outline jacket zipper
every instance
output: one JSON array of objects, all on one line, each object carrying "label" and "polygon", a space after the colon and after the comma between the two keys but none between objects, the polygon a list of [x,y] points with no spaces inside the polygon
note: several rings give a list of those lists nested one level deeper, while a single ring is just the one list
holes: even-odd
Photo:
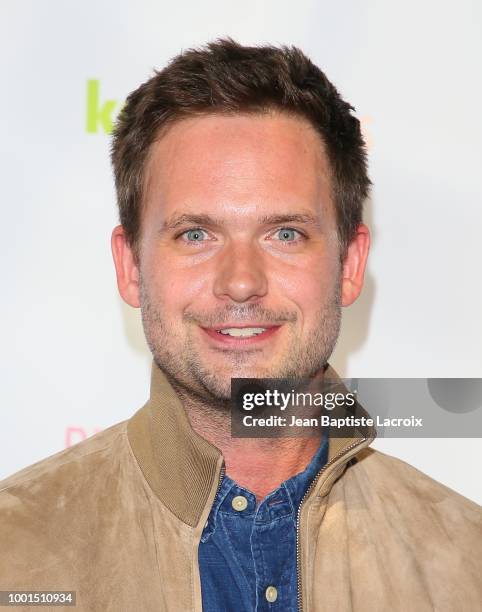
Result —
[{"label": "jacket zipper", "polygon": [[220,471],[216,493],[214,497],[215,500],[217,496],[221,487],[222,482],[225,472],[225,462],[223,461]]},{"label": "jacket zipper", "polygon": [[296,528],[296,553],[297,575],[297,584],[298,612],[303,612],[301,569],[301,556],[299,536],[299,531],[301,510],[303,503],[318,481],[322,473],[324,472],[340,458],[347,454],[354,448],[360,445],[369,438],[363,438],[345,448],[344,450],[339,453],[321,469],[306,491],[302,498],[297,511]]}]

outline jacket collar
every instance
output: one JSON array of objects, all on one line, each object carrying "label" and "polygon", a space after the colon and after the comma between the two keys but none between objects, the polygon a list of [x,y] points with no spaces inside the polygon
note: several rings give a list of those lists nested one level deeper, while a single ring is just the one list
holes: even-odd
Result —
[{"label": "jacket collar", "polygon": [[[181,401],[162,370],[152,361],[150,400],[127,422],[127,433],[131,447],[142,472],[152,490],[165,506],[179,519],[192,527],[196,527],[205,515],[206,506],[212,502],[219,482],[223,458],[221,451],[201,436],[192,428]],[[371,429],[364,431],[354,428],[346,438],[330,438],[326,477],[318,479],[314,488],[314,495],[326,494],[327,484],[335,481],[327,475],[341,473],[351,457],[373,441],[375,434]],[[333,368],[328,363],[325,369],[325,378],[340,380]],[[358,403],[357,408],[363,416],[369,416]]]}]

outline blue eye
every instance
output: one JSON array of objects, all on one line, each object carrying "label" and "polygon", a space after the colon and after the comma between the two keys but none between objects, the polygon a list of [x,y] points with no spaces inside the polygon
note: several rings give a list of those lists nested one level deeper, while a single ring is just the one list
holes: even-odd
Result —
[{"label": "blue eye", "polygon": [[299,233],[295,230],[290,228],[281,228],[277,233],[278,238],[282,241],[289,242],[296,240],[296,236]]},{"label": "blue eye", "polygon": [[204,240],[204,230],[200,229],[193,229],[186,232],[185,235],[188,241],[192,241],[193,242],[197,241],[199,242],[203,240]]}]

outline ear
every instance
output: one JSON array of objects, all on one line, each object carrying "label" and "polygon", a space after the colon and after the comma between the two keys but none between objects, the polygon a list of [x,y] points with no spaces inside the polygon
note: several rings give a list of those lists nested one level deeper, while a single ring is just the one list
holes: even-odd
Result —
[{"label": "ear", "polygon": [[116,272],[118,289],[122,298],[126,303],[135,308],[140,307],[139,292],[139,271],[134,258],[133,252],[127,241],[124,229],[122,225],[118,225],[113,229],[111,240],[111,246]]},{"label": "ear", "polygon": [[370,244],[370,235],[368,226],[361,224],[357,227],[355,235],[349,244],[343,264],[342,285],[342,306],[349,306],[356,300],[362,290],[366,265]]}]

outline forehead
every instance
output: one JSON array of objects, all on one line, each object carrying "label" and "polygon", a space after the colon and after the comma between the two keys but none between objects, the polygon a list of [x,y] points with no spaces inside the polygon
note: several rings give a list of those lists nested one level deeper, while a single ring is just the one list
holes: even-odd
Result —
[{"label": "forehead", "polygon": [[282,113],[240,115],[208,115],[185,119],[174,124],[151,147],[146,164],[144,191],[145,214],[166,217],[180,209],[184,212],[220,213],[222,209],[233,212],[241,219],[253,212],[299,212],[300,208],[314,212],[332,209],[330,171],[323,143],[319,135],[307,120]]}]

